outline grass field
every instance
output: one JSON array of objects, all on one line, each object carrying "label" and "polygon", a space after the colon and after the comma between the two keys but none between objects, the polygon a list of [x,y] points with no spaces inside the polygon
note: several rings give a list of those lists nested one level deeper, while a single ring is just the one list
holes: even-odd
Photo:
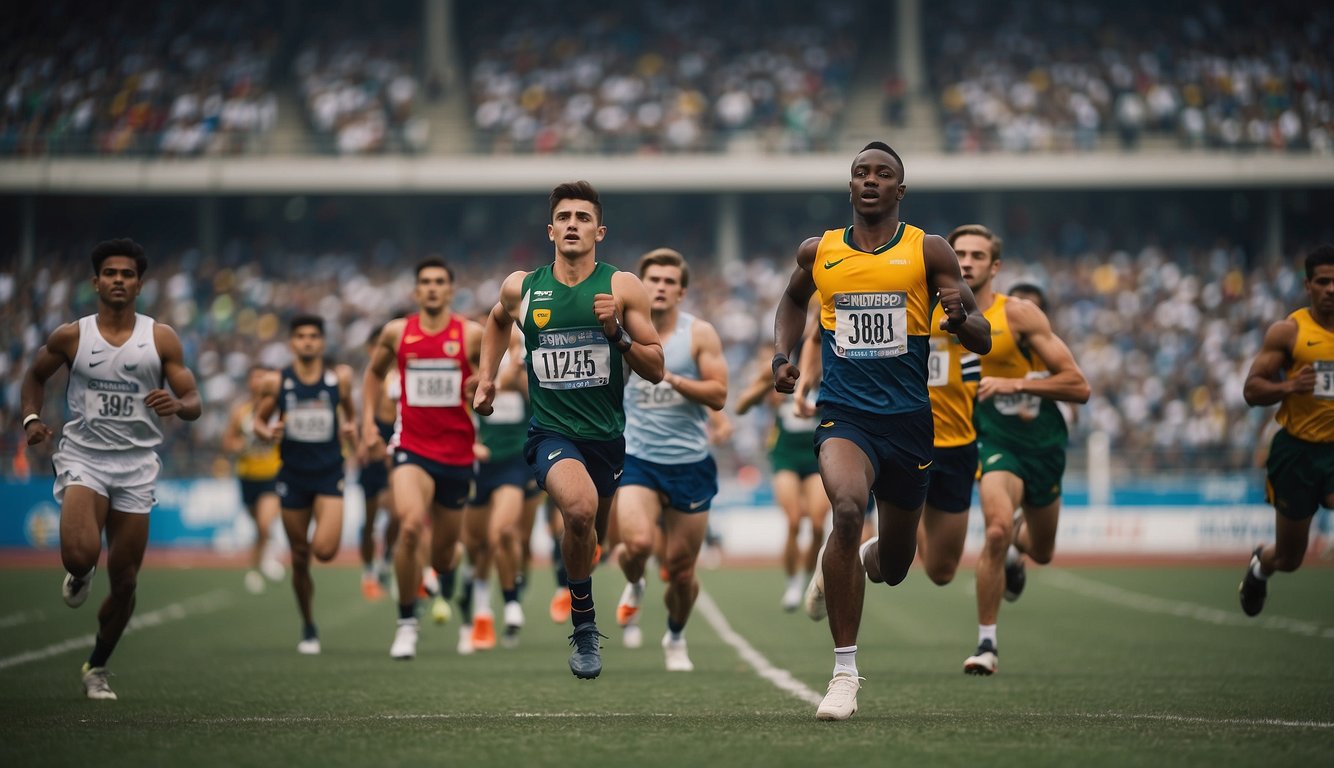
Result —
[{"label": "grass field", "polygon": [[818,723],[813,714],[833,664],[828,626],[777,609],[782,580],[776,569],[725,569],[701,573],[713,610],[698,610],[687,631],[695,673],[666,673],[657,643],[664,618],[658,585],[649,587],[643,650],[624,650],[613,617],[620,575],[604,568],[594,577],[604,633],[604,674],[594,682],[577,681],[567,671],[567,626],[556,626],[545,615],[552,582],[547,572],[535,571],[521,646],[462,657],[454,652],[458,624],[424,626],[417,660],[397,663],[388,657],[394,617],[391,602],[365,603],[353,567],[317,569],[316,609],[325,653],[315,658],[296,654],[299,624],[288,585],[274,585],[261,597],[244,593],[240,570],[150,568],[141,575],[136,629],[125,637],[110,664],[117,702],[85,701],[78,678],[107,584],[100,573],[90,602],[73,611],[60,602],[58,570],[0,570],[0,762],[7,766],[470,765],[685,766],[877,765],[920,766],[1329,765],[1334,742],[1334,568],[1318,567],[1275,578],[1264,615],[1247,620],[1236,605],[1240,567],[1033,569],[1022,601],[1002,608],[1000,673],[990,678],[965,677],[960,668],[976,642],[970,570],[949,587],[936,588],[917,570],[897,588],[870,587],[860,640],[861,710],[849,723]]}]

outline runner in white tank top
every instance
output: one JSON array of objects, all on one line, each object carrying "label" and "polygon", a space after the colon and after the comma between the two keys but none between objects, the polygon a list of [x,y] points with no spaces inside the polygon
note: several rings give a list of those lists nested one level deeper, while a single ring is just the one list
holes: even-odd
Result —
[{"label": "runner in white tank top", "polygon": [[92,252],[93,286],[98,295],[98,313],[58,327],[37,352],[22,384],[23,429],[29,447],[51,440],[54,431],[39,416],[45,397],[45,384],[62,366],[70,369],[66,403],[71,416],[52,460],[56,474],[54,493],[61,506],[61,558],[67,572],[61,591],[66,603],[74,608],[86,601],[105,532],[110,591],[99,612],[99,627],[93,651],[81,670],[85,693],[91,699],[114,700],[105,665],[132,615],[137,578],[148,539],[148,513],[154,503],[154,486],[161,463],[154,449],[163,442],[161,419],[173,415],[192,422],[202,414],[194,375],[185,366],[181,341],[172,329],[134,311],[147,261],[142,247],[131,239],[101,242]]}]

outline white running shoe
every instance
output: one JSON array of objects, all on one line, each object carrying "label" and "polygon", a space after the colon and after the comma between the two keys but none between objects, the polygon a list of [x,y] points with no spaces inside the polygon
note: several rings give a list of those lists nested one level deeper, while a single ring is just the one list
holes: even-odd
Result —
[{"label": "white running shoe", "polygon": [[643,635],[642,630],[636,622],[623,627],[623,643],[626,648],[631,649],[637,649],[642,647],[643,641]]},{"label": "white running shoe", "polygon": [[117,696],[110,688],[108,682],[109,672],[106,667],[91,667],[86,661],[82,667],[81,674],[86,698],[97,700],[117,700]]},{"label": "white running shoe", "polygon": [[814,621],[820,621],[824,619],[827,613],[824,590],[823,558],[827,544],[827,540],[819,549],[813,573],[804,595],[804,606],[806,614]]},{"label": "white running shoe", "polygon": [[418,638],[418,621],[414,619],[399,619],[390,651],[390,657],[399,660],[410,660],[415,657]]},{"label": "white running shoe", "polygon": [[975,655],[968,657],[964,663],[964,672],[971,675],[990,676],[998,670],[998,651],[993,643],[988,639],[980,642]]},{"label": "white running shoe", "polygon": [[817,719],[826,721],[847,720],[858,711],[857,696],[863,678],[846,672],[841,672],[834,675],[828,686],[827,692],[817,711]]},{"label": "white running shoe", "polygon": [[521,604],[517,602],[507,602],[504,606],[503,614],[504,622],[504,629],[500,641],[502,646],[506,648],[514,648],[518,646],[519,638],[519,633],[524,624],[525,618]]},{"label": "white running shoe", "polygon": [[459,637],[457,647],[457,652],[461,655],[472,655],[475,651],[472,639],[472,634],[473,628],[471,624],[462,624],[459,630]]},{"label": "white running shoe", "polygon": [[674,641],[671,637],[671,631],[664,634],[661,644],[665,655],[666,670],[670,671],[687,672],[693,671],[694,666],[688,655],[687,645],[684,637]]},{"label": "white running shoe", "polygon": [[271,581],[278,582],[284,580],[286,573],[285,568],[281,562],[274,558],[270,557],[262,560],[260,566],[260,571],[265,577]]},{"label": "white running shoe", "polygon": [[245,587],[248,592],[255,595],[262,594],[265,590],[265,580],[263,575],[257,570],[250,570],[245,574],[244,581]]},{"label": "white running shoe", "polygon": [[784,611],[793,612],[802,605],[803,594],[800,582],[790,581],[783,594],[781,605]]},{"label": "white running shoe", "polygon": [[319,655],[321,652],[321,645],[318,636],[301,640],[298,644],[297,649],[300,654],[307,655]]},{"label": "white running shoe", "polygon": [[89,595],[93,577],[97,567],[93,567],[89,572],[82,577],[76,577],[72,574],[66,573],[62,586],[62,596],[65,602],[69,607],[76,608],[83,604]]}]

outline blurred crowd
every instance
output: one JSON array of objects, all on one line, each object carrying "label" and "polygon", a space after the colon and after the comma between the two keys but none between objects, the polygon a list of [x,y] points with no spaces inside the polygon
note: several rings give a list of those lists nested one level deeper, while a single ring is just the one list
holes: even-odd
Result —
[{"label": "blurred crowd", "polygon": [[570,153],[660,153],[714,151],[800,152],[831,149],[857,60],[863,8],[853,0],[836,0],[821,4],[816,14],[804,3],[744,1],[720,4],[703,0],[638,2],[609,8],[592,0],[542,1],[517,8],[481,5],[466,10],[462,30],[479,150],[495,152]]},{"label": "blurred crowd", "polygon": [[[997,285],[1003,289],[1017,280],[1045,287],[1053,326],[1070,345],[1094,392],[1072,424],[1072,467],[1080,467],[1085,439],[1095,429],[1110,435],[1115,467],[1132,470],[1229,470],[1251,466],[1259,434],[1273,410],[1247,408],[1241,397],[1243,379],[1267,325],[1306,303],[1299,258],[1252,267],[1241,249],[1227,245],[1160,245],[1152,242],[1134,253],[1098,247],[1078,254],[1008,255]],[[238,242],[211,259],[188,247],[152,259],[138,307],[177,329],[206,404],[204,418],[193,424],[169,422],[166,470],[171,476],[225,475],[229,470],[218,445],[229,406],[244,396],[245,371],[254,363],[277,367],[289,362],[286,320],[295,313],[315,312],[326,319],[330,358],[364,369],[366,341],[378,325],[411,307],[413,256],[386,242],[368,252],[259,255]],[[4,474],[44,473],[41,456],[24,456],[20,448],[19,383],[33,352],[56,326],[95,309],[85,251],[46,259],[32,269],[0,271],[0,455]],[[722,336],[735,394],[768,365],[773,312],[791,269],[787,251],[773,250],[724,270],[695,255],[686,308],[712,321]],[[457,270],[455,310],[479,318],[494,304],[502,278],[514,267],[534,268],[551,257],[542,247],[500,243],[489,253],[471,250],[445,254]],[[761,409],[736,420],[733,440],[720,450],[719,464],[726,474],[744,465],[765,466],[765,442],[773,416]],[[63,420],[63,383],[51,382],[45,412],[53,425]],[[641,251],[638,245],[606,259],[630,269]]]},{"label": "blurred crowd", "polygon": [[1334,34],[1334,14],[1329,7],[1300,0],[1280,0],[1259,4],[1230,0],[1212,0],[1197,4],[1166,4],[1145,0],[1125,0],[1113,4],[1081,0],[1016,0],[999,4],[980,0],[958,0],[933,6],[925,15],[931,88],[937,94],[946,150],[953,152],[1091,151],[1108,145],[1133,150],[1147,138],[1163,138],[1173,148],[1334,152],[1334,60],[1329,56],[1328,42]]},{"label": "blurred crowd", "polygon": [[0,115],[0,155],[97,154],[116,156],[165,156],[234,155],[261,149],[277,120],[278,105],[270,76],[278,39],[262,1],[196,4],[167,2],[88,4],[71,0],[56,0],[8,9],[0,61],[0,85],[4,100]]}]

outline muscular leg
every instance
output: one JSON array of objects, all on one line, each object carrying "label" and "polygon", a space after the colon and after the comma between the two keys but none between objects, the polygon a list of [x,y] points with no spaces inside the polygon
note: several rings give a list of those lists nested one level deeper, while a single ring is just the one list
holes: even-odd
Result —
[{"label": "muscular leg", "polygon": [[653,552],[658,518],[663,508],[657,491],[644,486],[628,485],[620,488],[616,495],[616,513],[621,544],[619,551],[619,564],[628,583],[636,583],[644,576],[648,558]]},{"label": "muscular leg", "polygon": [[1313,517],[1302,520],[1297,520],[1275,513],[1276,543],[1266,546],[1261,553],[1261,570],[1267,576],[1275,571],[1292,572],[1298,570],[1302,563],[1309,543],[1309,531]]},{"label": "muscular leg", "polygon": [[699,553],[708,530],[708,516],[707,512],[687,514],[668,507],[664,514],[664,530],[666,554],[665,563],[669,576],[664,598],[671,626],[684,627],[689,617],[699,591],[695,568]]},{"label": "muscular leg", "polygon": [[590,577],[592,571],[594,551],[597,541],[595,522],[599,516],[606,518],[609,514],[611,498],[599,499],[596,488],[583,464],[573,459],[562,459],[552,466],[548,473],[546,481],[548,493],[561,512],[564,534],[561,539],[562,556],[570,581],[581,581]]},{"label": "muscular leg", "polygon": [[916,553],[916,536],[923,507],[907,509],[894,505],[883,499],[877,498],[878,526],[881,533],[879,539],[869,547],[867,557],[864,562],[867,576],[871,581],[895,586],[905,579]]},{"label": "muscular leg", "polygon": [[1022,506],[1024,524],[1013,542],[1018,550],[1039,564],[1049,564],[1053,556],[1061,503],[1059,497],[1056,501],[1042,507]]},{"label": "muscular leg", "polygon": [[440,574],[445,574],[454,570],[457,565],[456,559],[457,547],[463,523],[462,508],[449,508],[436,504],[432,504],[432,530],[430,540],[430,565]]},{"label": "muscular leg", "polygon": [[315,498],[313,512],[315,525],[311,540],[311,551],[314,557],[321,562],[329,562],[336,556],[340,547],[343,523],[343,498],[339,496],[328,496],[320,495]]},{"label": "muscular leg", "polygon": [[968,520],[968,511],[952,513],[939,510],[926,505],[917,534],[918,548],[925,572],[934,583],[942,586],[951,582],[956,573],[966,539]]},{"label": "muscular leg", "polygon": [[[148,541],[150,515],[127,513],[111,510],[106,519],[106,529],[108,548],[107,569],[111,590],[98,611],[99,628],[95,653],[102,652],[109,656],[120,638],[132,615],[136,602],[137,576],[140,569]],[[90,661],[90,666],[105,666],[105,657]]]},{"label": "muscular leg", "polygon": [[522,538],[522,520],[524,509],[523,491],[519,486],[505,485],[495,490],[492,496],[492,513],[488,534],[495,561],[497,578],[502,590],[511,590],[515,588],[523,557]]},{"label": "muscular leg", "polygon": [[1013,514],[1022,499],[1023,483],[1015,474],[1003,471],[985,473],[980,480],[979,492],[985,528],[985,536],[976,567],[976,593],[979,625],[996,625],[1004,589],[1004,565],[1006,552],[1013,539]]},{"label": "muscular leg", "polygon": [[824,590],[831,633],[836,647],[855,647],[862,613],[865,584],[865,572],[858,557],[863,515],[872,479],[871,462],[857,445],[843,438],[833,438],[821,443],[819,457],[820,473],[828,496],[833,506],[833,527],[823,559]]},{"label": "muscular leg", "polygon": [[809,547],[802,557],[804,571],[810,573],[814,571],[819,549],[825,540],[825,522],[831,507],[821,476],[817,473],[809,476],[801,480],[802,513],[810,522],[811,537]]},{"label": "muscular leg", "polygon": [[294,509],[283,508],[282,513],[282,520],[289,542],[292,572],[292,584],[304,623],[308,626],[313,625],[313,620],[311,606],[314,589],[310,571],[311,547],[308,537],[308,531],[312,515],[312,508]]},{"label": "muscular leg", "polygon": [[[806,515],[803,502],[801,480],[796,473],[788,470],[781,470],[773,474],[773,488],[775,500],[785,516],[787,524],[787,535],[783,552],[782,564],[786,574],[791,577],[797,573],[799,556],[799,536],[802,520]],[[823,538],[813,538],[810,557],[806,559],[807,570],[813,569],[814,555],[823,542]]]},{"label": "muscular leg", "polygon": [[60,523],[60,542],[62,563],[66,571],[76,576],[83,576],[98,564],[101,552],[102,531],[106,524],[109,512],[109,500],[86,486],[73,485],[66,488],[61,506]]},{"label": "muscular leg", "polygon": [[434,494],[434,481],[424,469],[410,464],[403,464],[391,470],[390,483],[393,495],[395,516],[399,524],[399,538],[394,553],[394,566],[398,589],[400,608],[415,604],[422,576],[418,553],[424,539],[424,532],[429,506]]}]

